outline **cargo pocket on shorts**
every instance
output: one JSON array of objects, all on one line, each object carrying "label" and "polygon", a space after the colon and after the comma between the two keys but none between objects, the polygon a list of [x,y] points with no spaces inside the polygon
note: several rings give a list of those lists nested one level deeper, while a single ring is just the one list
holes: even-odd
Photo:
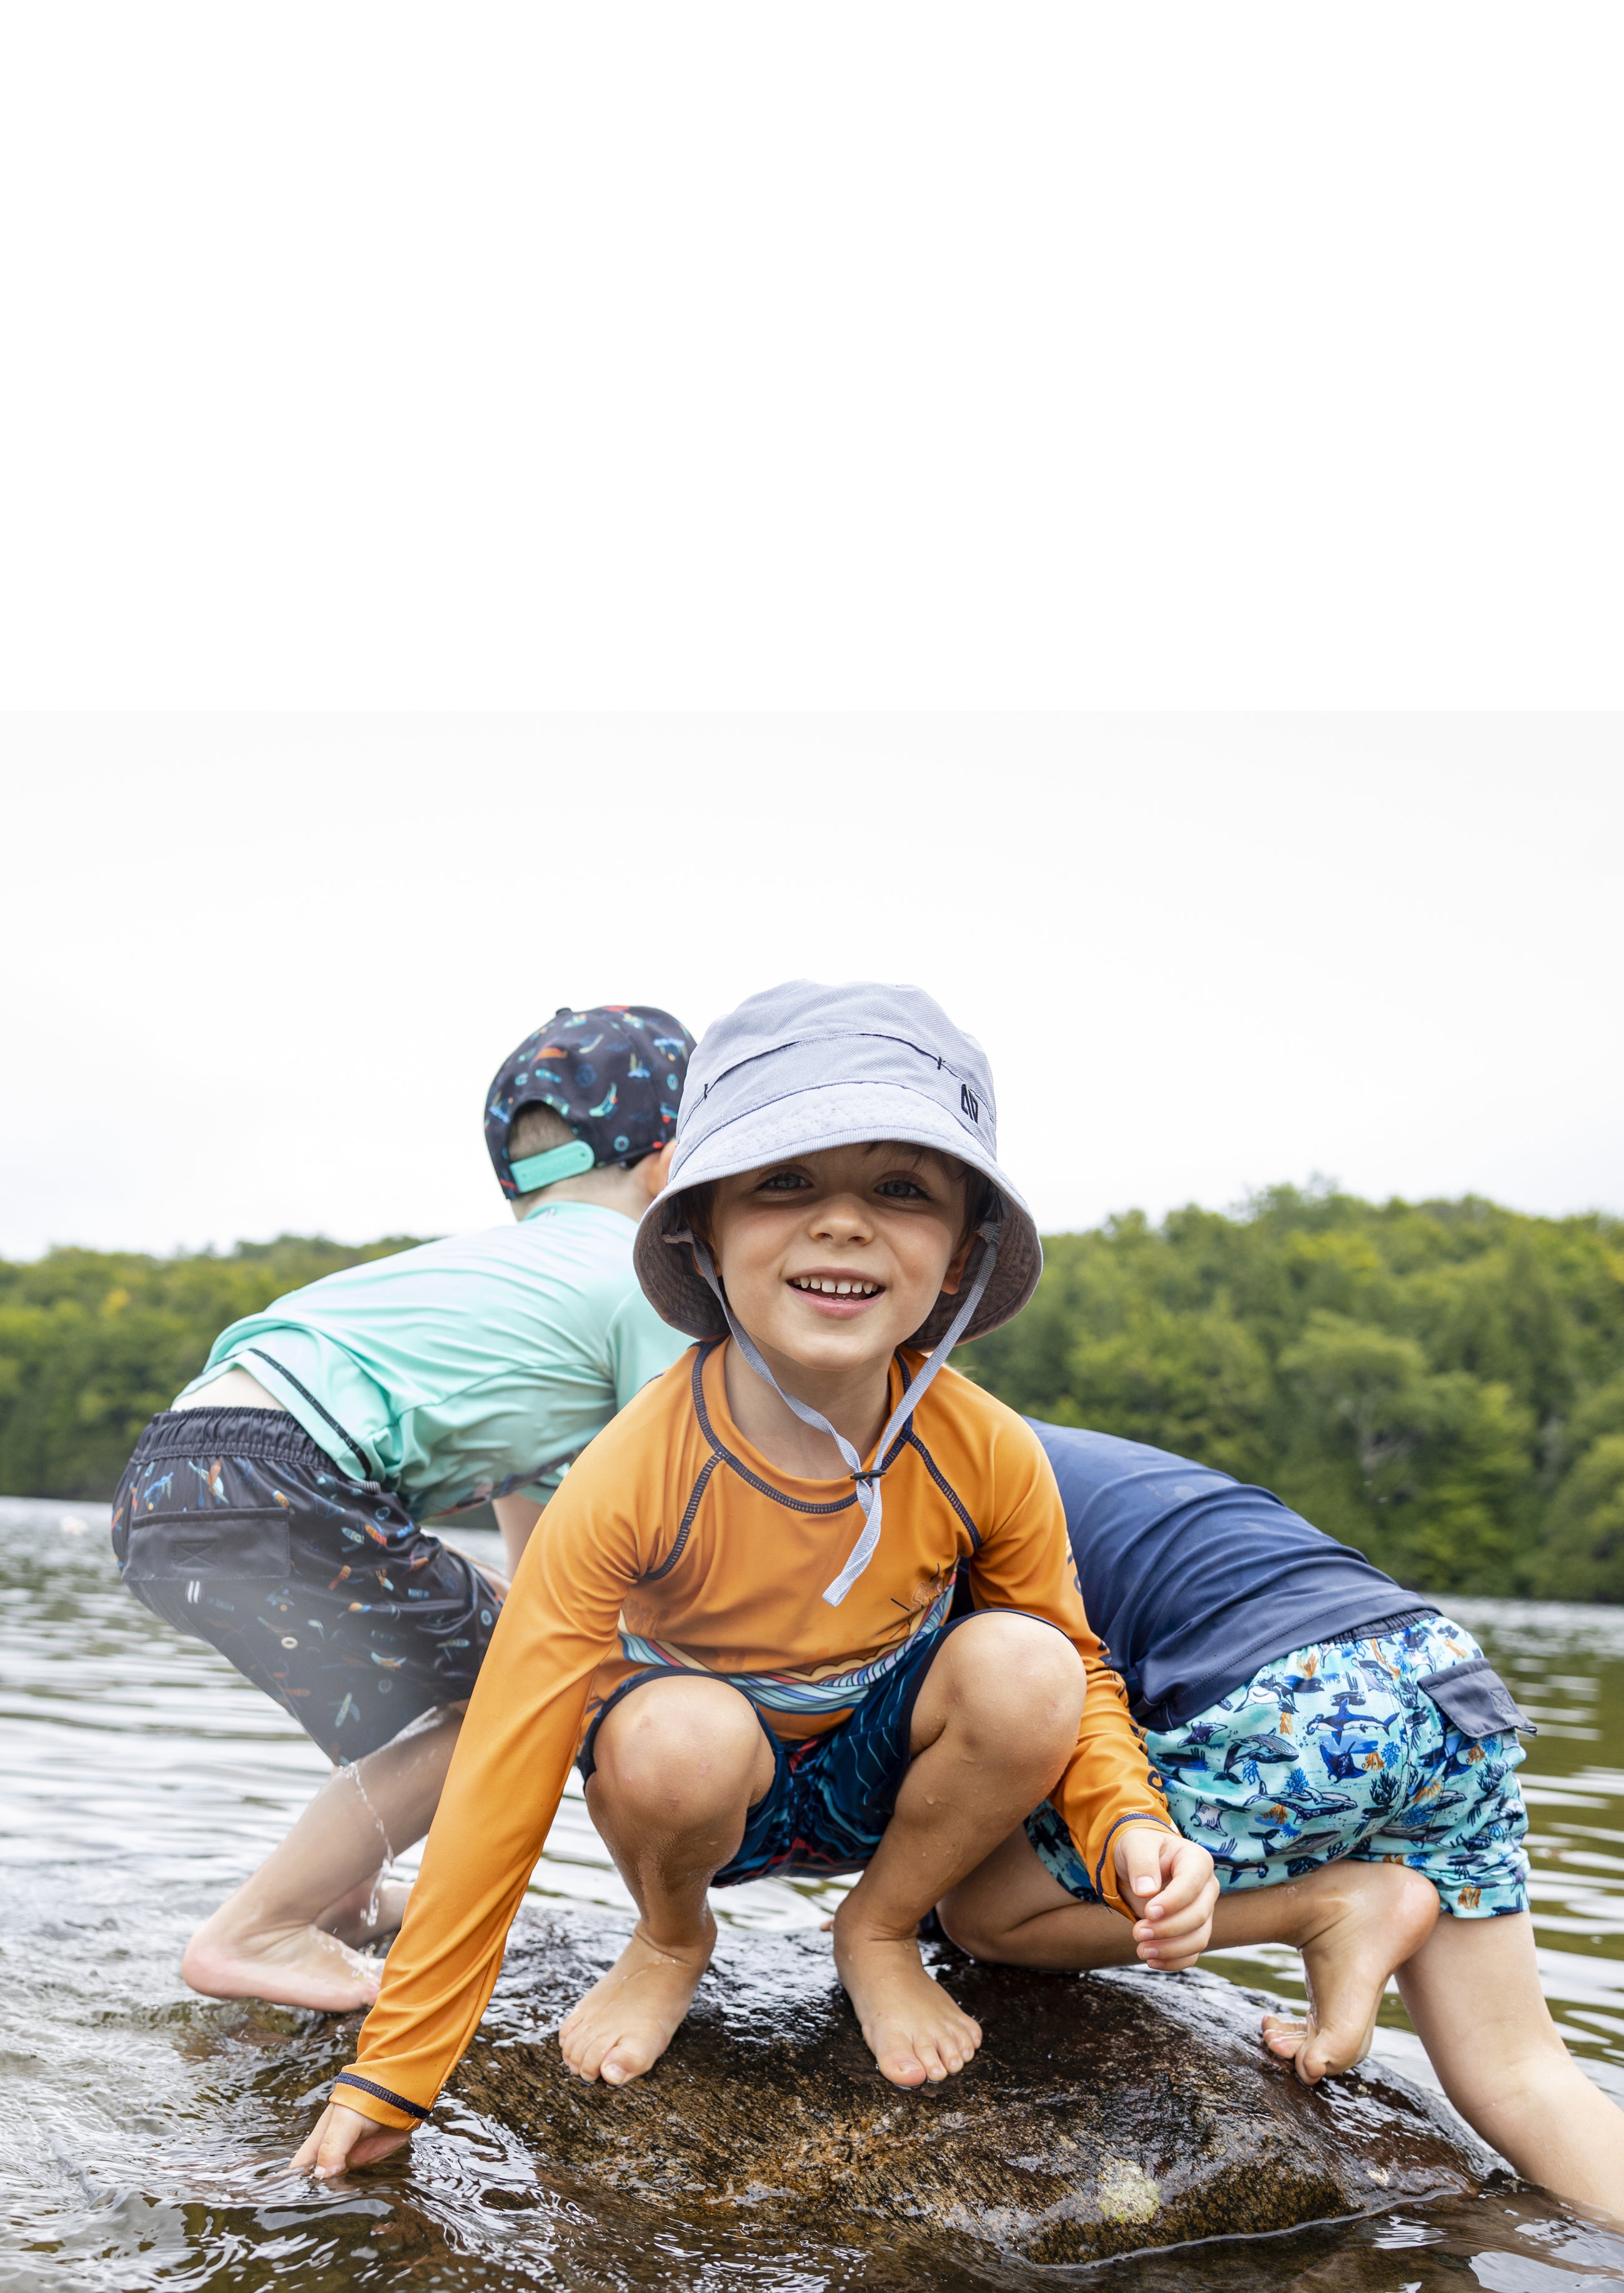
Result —
[{"label": "cargo pocket on shorts", "polygon": [[141,1517],[131,1522],[121,1573],[127,1582],[173,1583],[213,1576],[286,1582],[292,1573],[289,1519],[282,1511],[225,1508],[216,1516],[206,1512]]},{"label": "cargo pocket on shorts", "polygon": [[1487,1658],[1480,1656],[1421,1677],[1417,1681],[1461,1735],[1475,1740],[1513,1730],[1533,1735],[1539,1733]]}]

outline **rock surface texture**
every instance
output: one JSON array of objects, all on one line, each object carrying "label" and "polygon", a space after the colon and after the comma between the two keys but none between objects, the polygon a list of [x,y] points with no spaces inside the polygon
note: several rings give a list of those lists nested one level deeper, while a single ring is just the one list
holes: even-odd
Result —
[{"label": "rock surface texture", "polygon": [[1259,2045],[1261,2000],[1212,1976],[1112,1973],[1082,1978],[977,1965],[946,1948],[926,1951],[952,1995],[983,2024],[985,2046],[968,2070],[941,2086],[904,2093],[879,2077],[836,1978],[827,1935],[725,1933],[687,2023],[650,2075],[618,2092],[570,2076],[553,2035],[561,2018],[615,1957],[626,1931],[619,1922],[570,1911],[520,1923],[501,1985],[455,2085],[461,2096],[524,2138],[544,2174],[698,2215],[795,2222],[865,2245],[892,2226],[969,2239],[1036,2263],[1073,2263],[1213,2236],[1267,2232],[1475,2189],[1487,2164],[1431,2099],[1388,2073],[1353,2074],[1309,2092]]}]

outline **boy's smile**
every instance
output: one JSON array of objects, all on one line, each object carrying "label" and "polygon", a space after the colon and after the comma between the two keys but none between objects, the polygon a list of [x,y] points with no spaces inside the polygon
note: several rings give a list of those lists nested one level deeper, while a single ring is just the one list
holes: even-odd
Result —
[{"label": "boy's smile", "polygon": [[849,1268],[820,1268],[788,1276],[789,1286],[806,1298],[819,1314],[833,1319],[852,1318],[882,1292],[885,1285]]}]

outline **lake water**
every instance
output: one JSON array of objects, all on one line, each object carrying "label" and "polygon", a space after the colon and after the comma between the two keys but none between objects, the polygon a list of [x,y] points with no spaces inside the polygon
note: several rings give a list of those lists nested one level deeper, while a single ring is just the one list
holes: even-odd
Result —
[{"label": "lake water", "polygon": [[[107,1546],[105,1508],[0,1499],[0,2288],[67,2293],[396,2288],[419,2293],[666,2287],[803,2293],[923,2284],[904,2257],[682,2231],[667,2216],[546,2188],[514,2140],[470,2112],[443,2108],[408,2157],[321,2193],[286,2170],[322,2088],[352,2051],[354,2022],[196,1998],[176,1971],[186,1934],[273,1844],[327,1771],[308,1739],[209,1649],[164,1629],[120,1589]],[[1624,2103],[1624,1611],[1468,1602],[1451,1610],[1479,1633],[1542,1730],[1523,1772],[1533,1827],[1535,1908],[1546,1989],[1568,2041],[1600,2085]],[[1491,2197],[1274,2240],[1230,2242],[1081,2272],[971,2263],[929,2275],[947,2293],[1089,2281],[1119,2293],[1190,2293],[1195,2287],[1307,2293],[1564,2293],[1624,2283],[1624,2238],[1587,2224],[1538,2195]],[[627,1906],[578,1793],[564,1801],[532,1895]],[[812,1925],[833,1906],[834,1890],[766,1883],[717,1898],[719,1915],[760,1927]],[[1245,1982],[1300,1998],[1294,1953],[1269,1950],[1207,1961]],[[1377,2050],[1402,2070],[1431,2083],[1396,1997],[1386,2005]]]}]

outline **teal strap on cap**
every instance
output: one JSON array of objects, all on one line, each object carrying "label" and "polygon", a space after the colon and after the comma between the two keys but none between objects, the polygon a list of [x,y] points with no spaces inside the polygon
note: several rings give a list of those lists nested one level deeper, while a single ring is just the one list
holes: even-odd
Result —
[{"label": "teal strap on cap", "polygon": [[564,1179],[594,1168],[595,1157],[589,1145],[578,1138],[537,1155],[512,1163],[509,1168],[516,1188],[522,1195]]}]

